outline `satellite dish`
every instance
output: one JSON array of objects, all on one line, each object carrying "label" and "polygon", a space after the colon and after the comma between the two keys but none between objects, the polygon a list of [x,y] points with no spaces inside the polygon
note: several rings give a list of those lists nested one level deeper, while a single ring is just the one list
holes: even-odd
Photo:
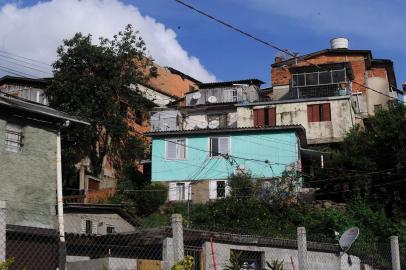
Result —
[{"label": "satellite dish", "polygon": [[344,253],[347,252],[358,237],[359,235],[359,228],[357,227],[352,227],[344,232],[340,238],[339,243],[339,244],[341,248]]},{"label": "satellite dish", "polygon": [[199,92],[197,92],[192,95],[192,99],[193,99],[197,100],[201,98],[201,93]]},{"label": "satellite dish", "polygon": [[208,98],[208,102],[211,103],[216,103],[217,102],[217,98],[214,96],[209,96]]},{"label": "satellite dish", "polygon": [[198,127],[202,129],[208,128],[207,127],[207,122],[203,120],[204,121],[200,121],[198,124]]},{"label": "satellite dish", "polygon": [[209,127],[210,129],[214,129],[219,127],[219,123],[220,124],[218,120],[212,120],[211,122],[210,120]]}]

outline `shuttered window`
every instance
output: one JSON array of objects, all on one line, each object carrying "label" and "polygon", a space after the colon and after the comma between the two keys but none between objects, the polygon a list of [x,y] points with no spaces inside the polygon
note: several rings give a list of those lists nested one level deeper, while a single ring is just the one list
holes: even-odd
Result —
[{"label": "shuttered window", "polygon": [[174,139],[170,139],[166,140],[166,159],[170,159],[174,160],[179,159],[186,159],[186,139],[184,138],[178,138]]},{"label": "shuttered window", "polygon": [[260,109],[255,109],[254,112],[254,126],[262,127],[263,126],[276,126],[276,108],[264,108]]},{"label": "shuttered window", "polygon": [[310,122],[314,122],[331,121],[331,112],[330,105],[329,103],[325,103],[323,104],[318,104],[308,105],[307,107],[308,121]]},{"label": "shuttered window", "polygon": [[210,156],[213,157],[217,157],[229,154],[229,137],[211,137],[213,138],[209,138],[210,142]]}]

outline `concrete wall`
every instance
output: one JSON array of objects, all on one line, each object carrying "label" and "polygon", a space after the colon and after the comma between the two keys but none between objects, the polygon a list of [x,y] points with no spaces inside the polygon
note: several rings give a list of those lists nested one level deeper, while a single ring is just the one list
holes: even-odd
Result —
[{"label": "concrete wall", "polygon": [[[374,105],[381,105],[383,109],[387,109],[388,107],[388,101],[392,99],[384,95],[378,93],[369,89],[367,89],[367,104],[368,114],[370,115],[374,115]],[[389,89],[389,85],[388,80],[380,77],[369,77],[371,78],[367,78],[367,86],[382,93],[385,93],[386,95],[393,96],[393,98],[397,98],[397,93],[395,92],[390,92]]]},{"label": "concrete wall", "polygon": [[135,227],[129,223],[117,214],[91,214],[69,213],[64,213],[65,227],[65,231],[68,233],[79,233],[77,234],[83,233],[82,230],[83,222],[86,220],[92,220],[96,231],[93,233],[100,235],[105,235],[106,231],[107,225],[115,227],[115,231],[118,233],[130,232],[135,230]]},{"label": "concrete wall", "polygon": [[115,270],[137,270],[137,259],[118,258],[114,258],[110,257],[108,258],[102,258],[89,260],[85,260],[73,262],[67,262],[67,270],[100,270],[104,269]]},{"label": "concrete wall", "polygon": [[[345,135],[351,128],[355,122],[354,114],[349,96],[344,98],[327,98],[323,100],[315,101],[303,100],[300,102],[282,102],[280,103],[272,102],[268,105],[260,105],[251,107],[238,107],[237,111],[238,119],[238,127],[252,127],[254,123],[253,120],[253,109],[256,109],[268,107],[276,107],[276,125],[284,125],[301,124],[306,130],[306,136],[308,144],[314,144],[338,142],[342,141]],[[307,116],[307,106],[314,104],[322,104],[324,103],[330,103],[331,113],[331,121],[313,122],[309,122]]]},{"label": "concrete wall", "polygon": [[[230,136],[230,154],[234,156],[239,165],[243,165],[253,173],[253,177],[262,178],[270,178],[280,176],[286,169],[290,165],[296,166],[298,161],[298,139],[295,131],[273,131],[271,130],[246,133],[242,132],[229,134],[213,134],[212,137],[226,136]],[[154,138],[152,144],[152,181],[174,181],[203,180],[214,179],[216,180],[227,179],[230,173],[233,173],[236,168],[230,165],[230,162],[223,158],[216,157],[212,158],[209,157],[209,135],[202,134],[187,137],[186,144],[188,145],[186,159],[184,160],[167,160],[165,155],[166,139],[170,139],[170,137],[166,138],[158,137]],[[245,160],[248,159],[267,160],[273,163],[277,163],[272,165],[272,169],[266,164],[255,161]],[[241,159],[237,157],[243,157],[246,159]]]},{"label": "concrete wall", "polygon": [[[175,101],[175,99],[167,95],[165,95],[152,89],[139,84],[137,86],[139,90],[145,98],[151,101],[155,104],[160,107],[165,107],[171,102]],[[133,89],[135,89],[135,86],[132,86]]]},{"label": "concrete wall", "polygon": [[212,115],[227,114],[227,127],[233,128],[237,127],[237,113],[234,107],[233,109],[223,110],[216,110],[210,109],[209,113],[206,111],[196,111],[192,113],[189,113],[185,118],[183,122],[183,129],[186,130],[203,128],[207,128],[209,123],[208,122],[208,115]]},{"label": "concrete wall", "polygon": [[29,122],[20,122],[24,125],[23,132],[23,144],[22,151],[17,153],[6,151],[4,143],[6,122],[5,119],[0,119],[0,183],[1,187],[0,192],[0,196],[3,200],[7,200],[8,214],[7,224],[31,226],[49,228],[53,228],[53,216],[55,215],[56,193],[56,132],[36,126]]},{"label": "concrete wall", "polygon": [[[265,247],[253,246],[234,245],[219,243],[214,243],[214,252],[216,260],[217,269],[221,269],[229,263],[230,255],[230,250],[253,251],[262,253],[262,266],[265,267],[266,261],[271,262],[274,260],[283,260],[285,269],[292,269],[291,258],[292,256],[296,269],[298,269],[298,265],[297,250],[293,249],[289,249]],[[348,257],[345,255],[341,257],[337,256],[337,254],[329,253],[308,251],[308,269],[315,270],[361,270],[359,257],[351,256],[352,266],[348,265]],[[203,247],[205,252],[205,270],[214,270],[212,257],[210,243],[206,242]]]}]

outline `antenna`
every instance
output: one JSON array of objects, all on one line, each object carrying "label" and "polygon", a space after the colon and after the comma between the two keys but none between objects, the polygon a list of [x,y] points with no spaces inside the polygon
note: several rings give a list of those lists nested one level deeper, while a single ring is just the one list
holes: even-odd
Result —
[{"label": "antenna", "polygon": [[[340,256],[346,254],[351,247],[352,245],[358,237],[359,235],[359,228],[357,227],[354,227],[347,229],[342,235],[339,240],[339,244],[341,248],[342,252],[341,251]],[[351,267],[352,263],[350,255],[347,254],[348,258],[348,263]]]}]

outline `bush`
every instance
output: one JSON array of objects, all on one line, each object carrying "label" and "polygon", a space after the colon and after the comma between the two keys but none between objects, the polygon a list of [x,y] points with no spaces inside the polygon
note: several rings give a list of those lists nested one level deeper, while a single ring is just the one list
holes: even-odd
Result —
[{"label": "bush", "polygon": [[160,206],[166,202],[168,194],[168,189],[166,185],[159,183],[154,183],[147,185],[136,193],[135,191],[134,198],[136,209],[136,213],[141,216],[149,215],[153,213],[158,210]]}]

